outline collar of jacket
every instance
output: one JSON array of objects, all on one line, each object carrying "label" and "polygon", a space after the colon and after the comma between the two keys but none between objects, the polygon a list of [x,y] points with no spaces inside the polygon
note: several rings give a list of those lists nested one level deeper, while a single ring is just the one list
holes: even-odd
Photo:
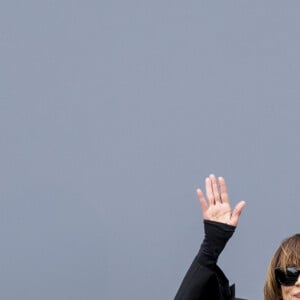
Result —
[{"label": "collar of jacket", "polygon": [[235,284],[233,284],[230,286],[230,290],[231,296],[230,300],[248,300],[246,299],[240,298],[236,298],[235,295]]}]

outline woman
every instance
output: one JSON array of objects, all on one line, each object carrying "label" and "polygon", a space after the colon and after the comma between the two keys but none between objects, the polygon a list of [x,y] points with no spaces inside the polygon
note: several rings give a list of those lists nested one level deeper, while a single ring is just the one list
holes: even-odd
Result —
[{"label": "woman", "polygon": [[276,251],[270,263],[267,273],[267,277],[264,289],[264,300],[285,300],[300,299],[300,276],[299,278],[300,270],[300,234],[296,234],[284,240]]},{"label": "woman", "polygon": [[[239,202],[231,211],[225,180],[220,176],[217,181],[215,175],[211,175],[205,179],[206,196],[206,200],[200,188],[196,191],[201,205],[204,221],[205,237],[198,253],[184,278],[182,283],[175,297],[175,300],[221,300],[240,299],[235,297],[234,285],[230,286],[227,278],[217,264],[218,257],[234,232],[239,220],[240,215],[245,205],[244,201]],[[275,253],[268,268],[267,277],[264,289],[264,300],[285,300],[300,299],[300,234],[297,234],[283,241]]]}]

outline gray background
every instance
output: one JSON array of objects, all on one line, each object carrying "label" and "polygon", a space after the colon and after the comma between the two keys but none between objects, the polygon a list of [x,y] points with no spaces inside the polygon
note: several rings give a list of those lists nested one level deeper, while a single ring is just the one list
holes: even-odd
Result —
[{"label": "gray background", "polygon": [[226,177],[233,205],[243,198],[247,204],[236,233],[220,258],[220,264],[231,281],[236,283],[238,296],[261,300],[266,268],[274,251],[283,238],[299,230],[299,167],[300,159],[299,124],[300,97],[299,74],[300,32],[299,1],[102,1],[2,1],[0,5],[0,40],[1,44],[0,91],[0,125],[1,147],[0,176],[0,299],[61,300],[172,299],[187,269],[198,249],[203,235],[202,217],[195,191],[198,186],[202,187],[205,176],[212,172]]}]

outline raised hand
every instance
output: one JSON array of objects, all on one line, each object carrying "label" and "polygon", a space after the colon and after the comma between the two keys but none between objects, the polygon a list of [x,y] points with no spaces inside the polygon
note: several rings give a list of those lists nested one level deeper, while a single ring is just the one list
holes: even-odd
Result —
[{"label": "raised hand", "polygon": [[229,224],[227,225],[237,226],[240,215],[245,205],[245,201],[241,201],[237,204],[233,210],[231,210],[227,189],[225,181],[223,177],[219,177],[217,181],[216,176],[212,174],[205,179],[206,200],[201,189],[197,189],[197,194],[202,210],[204,220],[214,221]]}]

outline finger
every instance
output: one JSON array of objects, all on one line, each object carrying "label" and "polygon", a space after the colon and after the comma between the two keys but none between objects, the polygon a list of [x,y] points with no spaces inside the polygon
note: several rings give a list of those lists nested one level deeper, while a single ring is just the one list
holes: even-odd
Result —
[{"label": "finger", "polygon": [[203,194],[201,190],[199,189],[196,190],[197,194],[200,204],[201,208],[203,213],[207,211],[206,210],[208,209],[208,206]]},{"label": "finger", "polygon": [[239,218],[246,204],[246,202],[244,201],[240,201],[235,207],[233,211],[232,212],[231,220],[233,225],[236,226],[238,223]]},{"label": "finger", "polygon": [[222,177],[217,178],[219,179],[220,192],[220,196],[222,203],[229,203],[229,197],[227,191],[226,183],[224,178]]},{"label": "finger", "polygon": [[215,203],[214,195],[213,195],[211,179],[208,176],[205,181],[206,191],[206,195],[208,202],[209,205],[214,205]]},{"label": "finger", "polygon": [[215,175],[211,174],[210,177],[212,185],[212,189],[214,197],[215,202],[220,202],[220,195],[218,186],[217,181]]}]

